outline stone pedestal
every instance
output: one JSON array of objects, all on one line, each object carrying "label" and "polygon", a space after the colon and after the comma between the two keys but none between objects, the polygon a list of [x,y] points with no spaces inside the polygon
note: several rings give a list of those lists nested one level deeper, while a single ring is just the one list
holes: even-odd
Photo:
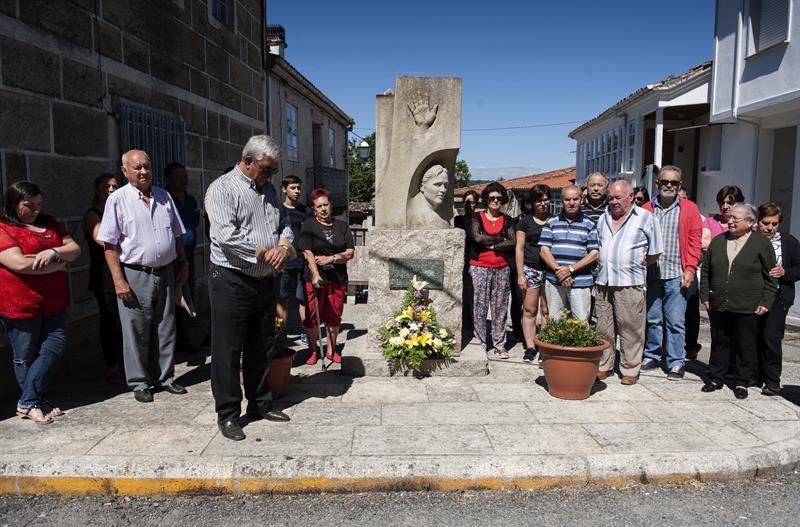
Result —
[{"label": "stone pedestal", "polygon": [[[390,289],[390,260],[394,260],[395,264],[404,260],[426,260],[441,261],[444,268],[442,290],[429,289],[429,296],[438,318],[439,323],[452,329],[457,341],[455,347],[457,353],[461,348],[462,296],[462,274],[464,259],[465,232],[460,229],[414,230],[386,230],[377,228],[370,231],[369,252],[369,311],[368,326],[370,337],[377,335],[377,330],[394,316],[395,312],[400,306],[406,288],[410,283],[405,284],[402,289]],[[374,338],[369,338],[376,352],[382,353]]]}]

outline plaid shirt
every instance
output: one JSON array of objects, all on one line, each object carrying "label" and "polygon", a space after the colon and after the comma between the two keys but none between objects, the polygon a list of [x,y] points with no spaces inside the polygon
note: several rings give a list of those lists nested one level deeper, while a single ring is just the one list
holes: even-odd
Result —
[{"label": "plaid shirt", "polygon": [[680,277],[682,273],[679,232],[680,200],[676,198],[668,207],[662,208],[657,197],[652,199],[654,213],[661,226],[664,251],[659,258],[656,264],[651,267],[651,278],[666,280]]}]

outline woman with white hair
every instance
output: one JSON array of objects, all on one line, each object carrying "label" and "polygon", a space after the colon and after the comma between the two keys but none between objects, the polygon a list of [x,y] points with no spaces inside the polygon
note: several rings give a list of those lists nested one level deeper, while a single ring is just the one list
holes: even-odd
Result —
[{"label": "woman with white hair", "polygon": [[704,256],[701,268],[700,300],[708,312],[711,328],[712,346],[708,372],[702,392],[710,392],[723,388],[732,353],[735,359],[734,373],[735,381],[734,394],[737,399],[745,399],[748,395],[747,388],[756,367],[756,355],[758,328],[757,316],[765,314],[773,304],[777,288],[776,280],[770,273],[776,263],[776,257],[771,242],[762,233],[752,231],[757,218],[757,210],[750,204],[739,203],[732,207],[728,220],[728,231],[712,239]]}]

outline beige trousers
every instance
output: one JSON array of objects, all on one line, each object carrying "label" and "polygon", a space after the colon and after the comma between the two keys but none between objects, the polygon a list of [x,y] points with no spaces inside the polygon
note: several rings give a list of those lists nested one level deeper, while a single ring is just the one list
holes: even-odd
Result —
[{"label": "beige trousers", "polygon": [[604,351],[599,368],[600,372],[610,371],[614,368],[616,335],[620,337],[620,371],[623,376],[638,376],[642,360],[646,333],[646,309],[645,286],[614,287],[598,285],[596,298],[597,330],[613,344]]}]

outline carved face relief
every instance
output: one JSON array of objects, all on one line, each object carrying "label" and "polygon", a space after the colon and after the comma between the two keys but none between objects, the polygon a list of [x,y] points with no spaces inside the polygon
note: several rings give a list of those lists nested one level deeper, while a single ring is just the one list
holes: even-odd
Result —
[{"label": "carved face relief", "polygon": [[449,182],[449,176],[447,170],[439,165],[434,165],[424,174],[420,191],[423,195],[430,206],[434,210],[438,209],[442,204],[447,193]]}]

